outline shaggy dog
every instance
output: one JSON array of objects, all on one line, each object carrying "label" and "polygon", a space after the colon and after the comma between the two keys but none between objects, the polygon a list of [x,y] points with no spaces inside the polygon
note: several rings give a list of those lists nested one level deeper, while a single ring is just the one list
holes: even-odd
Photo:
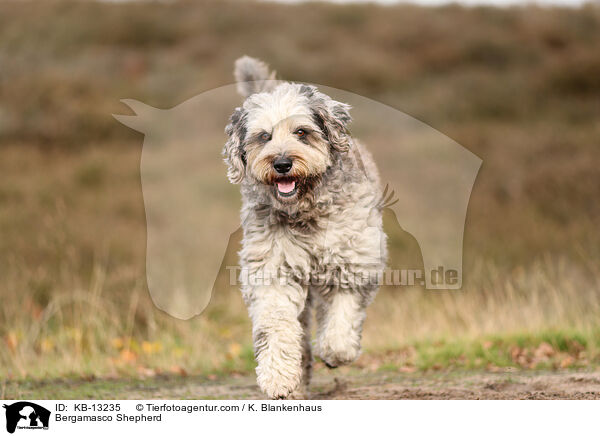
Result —
[{"label": "shaggy dog", "polygon": [[243,241],[240,253],[242,272],[242,293],[252,321],[258,385],[267,396],[274,399],[301,398],[307,391],[311,375],[311,306],[315,306],[317,327],[315,352],[330,367],[351,363],[359,356],[362,330],[366,308],[375,296],[386,259],[385,235],[382,228],[381,209],[382,194],[378,172],[371,156],[362,145],[351,138],[348,128],[351,119],[348,105],[333,100],[313,86],[277,81],[264,63],[248,56],[236,60],[235,71],[238,90],[246,100],[233,113],[225,130],[228,138],[223,151],[230,181],[241,185]]}]

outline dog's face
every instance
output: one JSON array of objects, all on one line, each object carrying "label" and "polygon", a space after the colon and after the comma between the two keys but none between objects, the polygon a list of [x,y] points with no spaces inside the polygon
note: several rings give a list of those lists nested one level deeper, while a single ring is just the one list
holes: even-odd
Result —
[{"label": "dog's face", "polygon": [[261,185],[268,190],[273,200],[278,204],[291,205],[308,193],[312,191],[335,160],[333,154],[348,151],[350,139],[347,129],[350,118],[347,105],[337,102],[317,91],[315,87],[304,85],[285,83],[277,86],[272,91],[257,93],[248,97],[241,108],[236,109],[226,129],[229,139],[225,146],[224,154],[229,167],[228,176],[232,182],[238,183],[244,180]]},{"label": "dog's face", "polygon": [[247,175],[258,182],[270,187],[273,197],[282,203],[290,203],[295,201],[308,191],[327,169],[331,164],[330,146],[311,110],[308,99],[297,92],[296,88],[283,85],[271,93],[257,94],[250,98],[247,105],[250,109],[248,113],[247,133],[244,143]]}]

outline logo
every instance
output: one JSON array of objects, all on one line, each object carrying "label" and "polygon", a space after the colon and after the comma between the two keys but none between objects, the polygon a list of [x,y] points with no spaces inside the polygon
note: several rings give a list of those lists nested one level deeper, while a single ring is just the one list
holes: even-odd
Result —
[{"label": "logo", "polygon": [[22,401],[7,405],[2,405],[6,410],[6,429],[10,434],[14,433],[16,429],[41,429],[48,430],[49,422],[51,412],[43,407],[31,402]]}]

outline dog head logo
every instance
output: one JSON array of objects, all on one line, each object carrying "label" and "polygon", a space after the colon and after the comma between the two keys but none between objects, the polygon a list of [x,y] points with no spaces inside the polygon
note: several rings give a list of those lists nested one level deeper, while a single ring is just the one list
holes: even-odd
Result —
[{"label": "dog head logo", "polygon": [[48,429],[50,416],[51,412],[43,407],[31,402],[22,401],[8,405],[4,405],[6,417],[6,430],[10,433],[14,433],[16,429]]},{"label": "dog head logo", "polygon": [[[451,139],[429,126],[393,108],[361,96],[329,87],[278,81],[263,63],[262,79],[230,85],[205,92],[171,109],[161,110],[134,100],[122,100],[136,115],[114,115],[117,120],[145,135],[140,167],[147,224],[146,272],[149,289],[154,302],[159,308],[180,319],[186,319],[201,313],[207,305],[231,235],[239,226],[240,194],[237,184],[241,184],[243,194],[291,214],[307,196],[318,195],[317,186],[327,168],[335,164],[338,154],[353,153],[361,160],[362,142],[368,146],[378,167],[382,184],[388,186],[379,205],[417,242],[422,260],[425,287],[429,289],[459,289],[462,285],[462,242],[467,209],[472,188],[482,160]],[[223,143],[228,179],[234,184],[227,183],[220,154]],[[374,177],[373,169],[364,167],[363,177]],[[324,235],[341,230],[331,224]],[[242,106],[239,100],[239,93],[247,97]],[[243,184],[248,177],[259,183]],[[369,220],[366,216],[365,232],[369,231]],[[379,242],[385,251],[385,241]]]}]

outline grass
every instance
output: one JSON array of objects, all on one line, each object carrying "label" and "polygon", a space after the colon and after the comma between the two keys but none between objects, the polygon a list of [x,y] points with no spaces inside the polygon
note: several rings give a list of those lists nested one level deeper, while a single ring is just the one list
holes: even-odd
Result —
[{"label": "grass", "polygon": [[[108,399],[130,397],[133,393],[138,399],[142,395],[160,391],[166,384],[172,389],[180,389],[184,392],[186,384],[193,383],[211,384],[216,382],[206,377],[193,377],[159,376],[151,378],[107,379],[95,379],[91,378],[83,379],[75,377],[67,379],[51,380],[46,382],[30,380],[11,384],[5,387],[3,398],[29,398],[50,399],[54,398],[73,399]],[[179,399],[194,399],[182,393]]]},{"label": "grass", "polygon": [[[139,172],[142,137],[115,122],[109,114],[125,111],[118,100],[129,96],[159,107],[171,107],[207,89],[230,83],[233,60],[243,53],[269,60],[283,78],[318,83],[352,91],[397,108],[424,121],[480,156],[484,162],[473,191],[464,234],[464,290],[448,292],[411,288],[384,288],[368,311],[363,342],[366,352],[353,368],[367,371],[428,371],[437,368],[531,368],[594,367],[598,363],[600,296],[599,171],[600,64],[595,50],[600,42],[600,9],[591,5],[577,9],[545,8],[477,8],[314,4],[282,5],[263,3],[205,1],[164,3],[53,2],[0,4],[0,175],[0,341],[0,380],[37,383],[42,379],[135,378],[170,377],[174,379],[251,373],[253,368],[249,321],[238,291],[227,285],[226,272],[219,277],[211,303],[202,315],[189,321],[174,320],[154,307],[145,285],[145,220]],[[414,242],[386,215],[392,257],[414,256]],[[305,21],[314,22],[313,31],[305,32]],[[227,262],[235,262],[235,248],[231,249]],[[231,229],[212,229],[223,234]]]},{"label": "grass", "polygon": [[436,344],[428,343],[419,346],[415,366],[422,370],[448,368],[458,368],[498,370],[502,368],[527,369],[553,369],[597,366],[600,361],[598,351],[598,334],[591,333],[587,335],[577,332],[546,331],[539,333],[528,332],[503,336],[494,336],[477,341],[467,342],[440,342]]},{"label": "grass", "polygon": [[[453,377],[460,378],[464,373],[478,374],[482,371],[507,374],[524,370],[536,373],[560,370],[591,370],[600,367],[600,331],[587,333],[551,330],[535,333],[527,332],[483,337],[473,340],[445,340],[416,342],[383,352],[367,352],[351,367],[344,367],[335,371],[338,376],[349,377],[356,381],[393,380],[401,376],[425,376],[431,381],[437,374],[444,378]],[[251,349],[245,349],[225,364],[209,368],[203,373],[189,374],[181,369],[164,371],[146,368],[110,375],[98,375],[67,374],[57,378],[27,378],[5,381],[0,388],[0,398],[130,398],[157,397],[165,394],[182,398],[197,398],[198,394],[189,390],[190,386],[221,386],[225,389],[235,388],[239,380],[245,385],[249,385],[255,364]],[[317,375],[323,375],[326,371],[324,364],[318,360],[315,366]],[[514,383],[508,374],[504,379],[503,383]],[[220,395],[226,397],[230,394],[223,390]]]}]

